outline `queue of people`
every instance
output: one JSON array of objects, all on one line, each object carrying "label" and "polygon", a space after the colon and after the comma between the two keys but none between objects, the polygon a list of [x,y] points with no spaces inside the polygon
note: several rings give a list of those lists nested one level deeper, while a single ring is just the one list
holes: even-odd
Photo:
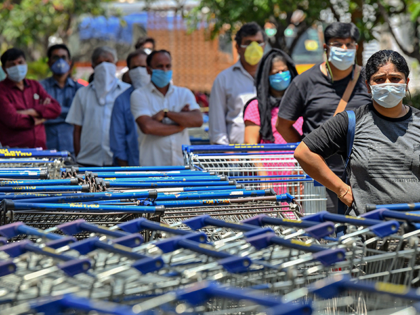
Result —
[{"label": "queue of people", "polygon": [[[342,204],[359,213],[367,202],[394,203],[403,195],[405,202],[416,201],[416,189],[420,179],[419,142],[417,135],[419,111],[401,104],[407,90],[409,70],[405,59],[395,51],[379,51],[372,56],[363,70],[355,62],[360,32],[354,24],[335,22],[324,29],[325,61],[298,75],[294,62],[287,54],[277,48],[266,51],[266,34],[259,25],[252,22],[243,25],[235,37],[237,51],[240,58],[234,65],[221,72],[214,81],[209,101],[209,135],[211,143],[224,145],[233,144],[280,143],[301,142],[295,153],[296,158],[308,174],[328,188],[327,211],[340,213]],[[91,60],[94,71],[92,82],[84,88],[70,79],[71,57],[69,49],[64,45],[54,45],[48,49],[48,63],[53,75],[40,83],[26,79],[27,67],[23,52],[15,48],[7,50],[1,57],[2,66],[7,78],[0,83],[0,106],[4,112],[0,117],[0,142],[4,145],[19,147],[39,147],[69,151],[74,154],[78,163],[87,166],[105,166],[109,165],[130,166],[183,165],[182,145],[190,143],[187,128],[202,126],[203,118],[193,93],[172,83],[172,57],[168,50],[155,50],[155,41],[150,38],[143,38],[136,45],[136,50],[127,57],[127,84],[116,78],[116,51],[108,47],[100,47],[94,50]],[[348,150],[348,142],[352,115],[345,111],[355,111],[354,145]]]}]

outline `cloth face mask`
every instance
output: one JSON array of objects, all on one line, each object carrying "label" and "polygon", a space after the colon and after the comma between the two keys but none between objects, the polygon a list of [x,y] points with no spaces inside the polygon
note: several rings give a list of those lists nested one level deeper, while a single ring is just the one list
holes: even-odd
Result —
[{"label": "cloth face mask", "polygon": [[64,59],[60,58],[51,66],[51,70],[54,74],[61,75],[66,73],[70,70],[70,66]]},{"label": "cloth face mask", "polygon": [[136,67],[136,68],[129,70],[129,75],[131,79],[133,85],[135,89],[139,88],[146,85],[150,82],[150,76],[147,72],[147,69],[144,67]]},{"label": "cloth face mask", "polygon": [[151,80],[157,87],[162,88],[168,85],[170,82],[172,78],[172,70],[166,71],[158,69],[153,69],[152,71]]},{"label": "cloth face mask", "polygon": [[107,62],[103,62],[94,68],[94,72],[95,72],[93,84],[98,98],[101,105],[105,105],[106,101],[106,97],[109,92],[114,88],[117,83],[117,78],[115,77],[116,69],[116,65],[112,63]]},{"label": "cloth face mask", "polygon": [[351,67],[355,62],[355,58],[356,50],[354,49],[343,49],[335,47],[331,47],[328,61],[332,63],[336,68],[343,71]]},{"label": "cloth face mask", "polygon": [[27,72],[27,64],[21,64],[23,65],[18,65],[8,68],[6,68],[7,74],[10,80],[14,81],[15,82],[19,82],[23,80],[26,76]]},{"label": "cloth face mask", "polygon": [[385,108],[392,108],[398,105],[405,96],[406,92],[407,84],[393,83],[385,83],[383,84],[379,84],[371,86],[372,97],[375,102],[381,106]]},{"label": "cloth face mask", "polygon": [[252,66],[258,64],[263,56],[264,50],[263,52],[263,48],[256,42],[254,41],[249,45],[248,45],[245,51],[244,58],[245,56],[245,61]]},{"label": "cloth face mask", "polygon": [[291,76],[290,71],[285,71],[281,73],[277,73],[269,76],[270,86],[274,89],[278,91],[284,91],[289,85],[291,81]]}]

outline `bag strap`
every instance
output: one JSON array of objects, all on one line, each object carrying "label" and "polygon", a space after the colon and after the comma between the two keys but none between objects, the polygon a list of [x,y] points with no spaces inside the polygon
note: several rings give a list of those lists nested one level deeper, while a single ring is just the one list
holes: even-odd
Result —
[{"label": "bag strap", "polygon": [[356,65],[354,70],[354,74],[352,79],[350,80],[342,97],[338,105],[334,114],[334,116],[338,114],[339,113],[344,111],[347,105],[353,91],[360,75],[361,70],[361,66]]}]

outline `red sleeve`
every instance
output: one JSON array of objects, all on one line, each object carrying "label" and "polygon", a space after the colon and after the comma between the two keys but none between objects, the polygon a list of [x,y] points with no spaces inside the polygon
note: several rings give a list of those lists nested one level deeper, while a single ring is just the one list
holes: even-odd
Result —
[{"label": "red sleeve", "polygon": [[256,100],[252,100],[254,101],[250,102],[245,111],[244,116],[244,121],[249,121],[259,126],[260,126],[261,122],[260,121],[260,116],[258,106],[258,101]]},{"label": "red sleeve", "polygon": [[56,118],[60,115],[61,111],[61,107],[59,103],[47,93],[40,83],[36,81],[32,81],[35,85],[35,89],[37,93],[42,101],[46,99],[46,98],[50,98],[51,100],[50,104],[44,105],[40,104],[36,104],[33,108],[39,113],[42,118],[49,119],[54,119]]},{"label": "red sleeve", "polygon": [[25,114],[21,114],[17,113],[16,107],[9,98],[6,87],[2,86],[0,89],[0,111],[1,113],[0,118],[0,122],[9,128],[14,129],[30,129],[34,127],[34,119],[30,116]]}]

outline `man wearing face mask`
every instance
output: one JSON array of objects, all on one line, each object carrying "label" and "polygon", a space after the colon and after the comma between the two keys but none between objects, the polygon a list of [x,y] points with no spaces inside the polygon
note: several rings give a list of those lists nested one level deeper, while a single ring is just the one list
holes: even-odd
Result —
[{"label": "man wearing face mask", "polygon": [[254,82],[254,78],[260,61],[263,55],[266,39],[265,33],[257,23],[253,22],[243,25],[236,34],[235,38],[237,51],[240,58],[234,65],[221,72],[214,81],[210,96],[209,111],[209,134],[211,143],[224,145],[244,142],[244,135],[245,127],[243,117],[243,110],[245,105],[248,101],[256,96],[256,90]]},{"label": "man wearing face mask", "polygon": [[129,69],[128,73],[131,79],[132,86],[123,92],[115,101],[111,119],[110,132],[110,148],[113,153],[114,165],[125,166],[139,166],[139,156],[138,137],[139,135],[135,121],[130,108],[130,98],[132,93],[135,89],[140,88],[150,83],[150,76],[147,71],[146,66],[147,66],[146,61],[148,54],[142,50],[136,50],[135,52],[131,53],[127,56],[127,66]]},{"label": "man wearing face mask", "polygon": [[190,145],[188,130],[185,129],[192,127],[199,127],[203,124],[203,119],[194,95],[191,91],[185,88],[175,86],[171,84],[172,74],[172,62],[170,53],[164,49],[157,51],[153,51],[147,58],[147,70],[151,77],[151,82],[145,86],[135,90],[131,96],[131,111],[139,127],[144,134],[140,143],[140,166],[184,165],[182,150],[182,145]]},{"label": "man wearing face mask", "polygon": [[66,122],[74,125],[74,151],[79,164],[87,166],[110,166],[113,162],[109,136],[110,130],[111,115],[116,98],[127,89],[130,88],[128,84],[122,82],[116,78],[116,66],[117,56],[115,50],[106,46],[96,48],[93,52],[91,60],[94,71],[94,80],[89,85],[78,90],[72,104],[66,119]]},{"label": "man wearing face mask", "polygon": [[[276,127],[279,132],[287,142],[299,142],[312,131],[316,129],[338,113],[347,110],[353,110],[372,101],[360,73],[360,67],[355,65],[356,51],[358,47],[357,43],[360,37],[359,29],[352,23],[345,23],[335,22],[328,26],[324,31],[326,62],[316,65],[302,74],[292,81],[281,102],[279,109]],[[343,161],[340,156],[334,155],[326,160],[327,164],[337,176],[342,176],[344,169]],[[337,213],[338,197],[328,189],[327,210]],[[292,126],[299,117],[303,117],[303,136]]]},{"label": "man wearing face mask", "polygon": [[60,116],[55,119],[45,121],[45,126],[47,141],[47,148],[74,153],[73,140],[73,126],[65,122],[68,113],[74,97],[78,89],[84,87],[70,78],[71,57],[70,52],[67,46],[63,44],[50,46],[47,52],[48,60],[48,64],[52,72],[52,76],[40,82],[48,93],[59,102],[62,110]]},{"label": "man wearing face mask", "polygon": [[4,53],[1,57],[2,68],[7,75],[6,79],[0,82],[0,143],[4,146],[27,148],[32,148],[41,147],[46,149],[46,140],[44,123],[46,119],[53,119],[59,116],[61,111],[59,103],[48,94],[39,82],[33,80],[25,79],[27,72],[27,67],[24,52],[15,48],[11,48]]}]

